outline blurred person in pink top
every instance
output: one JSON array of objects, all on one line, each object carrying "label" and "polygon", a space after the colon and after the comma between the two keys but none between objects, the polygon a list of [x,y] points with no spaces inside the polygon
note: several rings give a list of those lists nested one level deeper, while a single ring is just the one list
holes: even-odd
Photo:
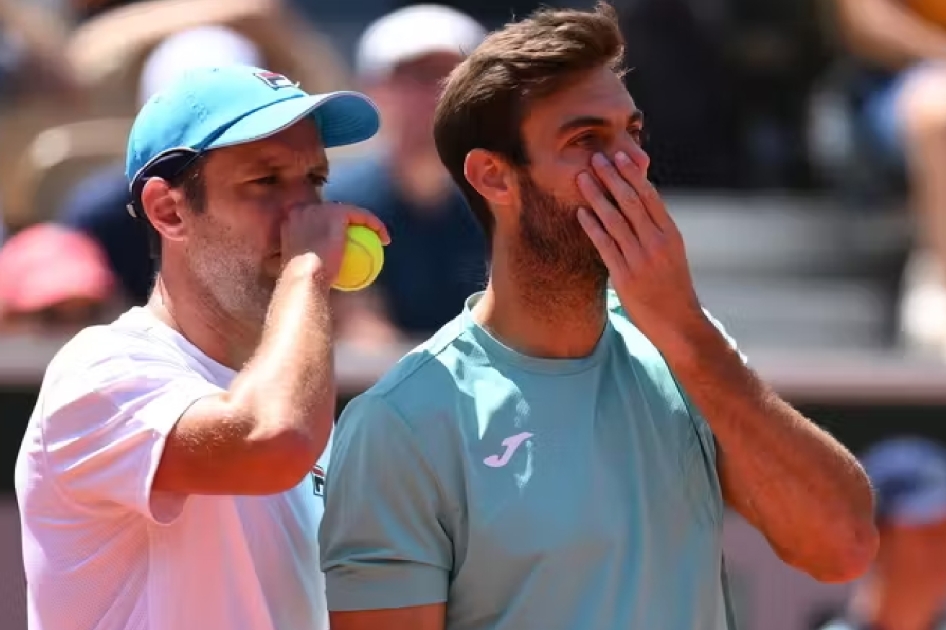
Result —
[{"label": "blurred person in pink top", "polygon": [[28,228],[11,237],[0,249],[0,330],[8,332],[75,328],[100,322],[120,308],[122,302],[115,278],[110,269],[104,253],[94,240],[80,232],[49,224],[40,224]]}]

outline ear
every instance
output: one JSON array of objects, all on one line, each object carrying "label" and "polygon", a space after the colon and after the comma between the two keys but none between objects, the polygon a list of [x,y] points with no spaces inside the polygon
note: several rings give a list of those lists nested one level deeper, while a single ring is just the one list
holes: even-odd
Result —
[{"label": "ear", "polygon": [[513,204],[516,193],[516,180],[512,169],[503,159],[491,152],[483,149],[473,149],[467,154],[464,164],[464,175],[472,187],[493,206],[509,206]]},{"label": "ear", "polygon": [[143,187],[141,195],[142,205],[149,222],[163,238],[174,241],[179,241],[184,238],[185,226],[181,213],[183,198],[180,191],[171,188],[165,179],[155,177],[150,179]]}]

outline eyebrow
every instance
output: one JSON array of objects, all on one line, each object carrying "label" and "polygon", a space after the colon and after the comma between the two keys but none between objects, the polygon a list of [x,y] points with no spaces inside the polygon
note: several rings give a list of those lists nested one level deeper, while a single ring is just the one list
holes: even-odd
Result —
[{"label": "eyebrow", "polygon": [[[258,170],[281,170],[286,167],[286,163],[282,161],[266,156],[245,163],[243,170],[255,171]],[[329,172],[329,166],[328,161],[318,161],[309,165],[308,171],[316,173],[323,176],[327,176]]]},{"label": "eyebrow", "polygon": [[[580,116],[567,121],[559,127],[557,134],[561,136],[578,129],[591,128],[609,127],[612,122],[608,119],[598,116]],[[639,110],[636,110],[629,115],[628,124],[643,124],[643,112]]]}]

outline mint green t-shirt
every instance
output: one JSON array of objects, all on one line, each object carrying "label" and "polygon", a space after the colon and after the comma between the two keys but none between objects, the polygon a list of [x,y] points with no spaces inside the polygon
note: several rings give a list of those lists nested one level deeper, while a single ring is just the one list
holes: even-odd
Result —
[{"label": "mint green t-shirt", "polygon": [[345,408],[335,433],[319,540],[330,611],[396,608],[447,602],[447,630],[731,630],[721,539],[724,507],[715,465],[715,442],[708,425],[686,399],[656,348],[630,323],[611,294],[608,325],[591,356],[573,361],[528,358],[502,345],[471,319],[472,297],[463,313],[399,362],[384,378]]}]

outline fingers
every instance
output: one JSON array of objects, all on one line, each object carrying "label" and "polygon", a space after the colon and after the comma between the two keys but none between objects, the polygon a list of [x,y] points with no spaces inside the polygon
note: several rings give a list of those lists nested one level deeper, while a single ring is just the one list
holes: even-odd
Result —
[{"label": "fingers", "polygon": [[602,154],[593,155],[592,166],[595,177],[587,172],[580,173],[577,180],[579,190],[589,204],[589,214],[579,213],[579,220],[612,272],[616,272],[612,254],[618,251],[626,268],[633,269],[645,263],[647,259],[673,259],[682,253],[682,237],[668,213],[658,193],[646,178],[644,168],[625,153],[619,151],[611,162]]},{"label": "fingers", "polygon": [[369,228],[376,232],[384,245],[390,244],[390,237],[387,229],[383,222],[374,214],[358,207],[345,204],[336,204],[336,207],[343,209],[345,213],[347,221],[347,225],[360,225]]},{"label": "fingers", "polygon": [[645,173],[633,160],[630,156],[622,151],[615,154],[614,165],[617,169],[616,174],[634,189],[639,200],[640,206],[647,214],[649,218],[658,229],[664,232],[672,230],[674,225],[668,214],[657,190],[647,178]]},{"label": "fingers", "polygon": [[359,225],[367,227],[376,232],[381,239],[382,243],[386,245],[390,243],[390,237],[386,227],[382,221],[375,215],[367,211],[356,208],[350,208],[347,212],[348,225]]},{"label": "fingers", "polygon": [[603,153],[596,153],[592,159],[592,167],[601,181],[617,202],[619,209],[631,206],[639,201],[637,192],[617,170],[610,160]]},{"label": "fingers", "polygon": [[[614,164],[602,154],[596,154],[592,160],[592,167],[604,186],[616,199],[620,211],[629,223],[640,240],[645,242],[651,239],[659,228],[646,208],[640,193],[630,180],[614,165],[619,161],[623,163],[631,159],[624,153],[620,151],[615,157]],[[639,169],[633,163],[629,168],[640,173]]]},{"label": "fingers", "polygon": [[577,217],[583,229],[592,242],[612,276],[616,276],[628,266],[628,259],[613,238],[602,226],[591,210],[583,207],[578,209]]},{"label": "fingers", "polygon": [[[587,173],[581,173],[578,177],[578,187],[594,214],[595,223],[607,233],[625,258],[632,256],[635,248],[639,247],[638,239],[633,229],[633,225],[606,195],[604,190],[597,184],[592,176]],[[633,193],[628,186],[625,195]],[[613,191],[612,195],[617,196]]]}]

